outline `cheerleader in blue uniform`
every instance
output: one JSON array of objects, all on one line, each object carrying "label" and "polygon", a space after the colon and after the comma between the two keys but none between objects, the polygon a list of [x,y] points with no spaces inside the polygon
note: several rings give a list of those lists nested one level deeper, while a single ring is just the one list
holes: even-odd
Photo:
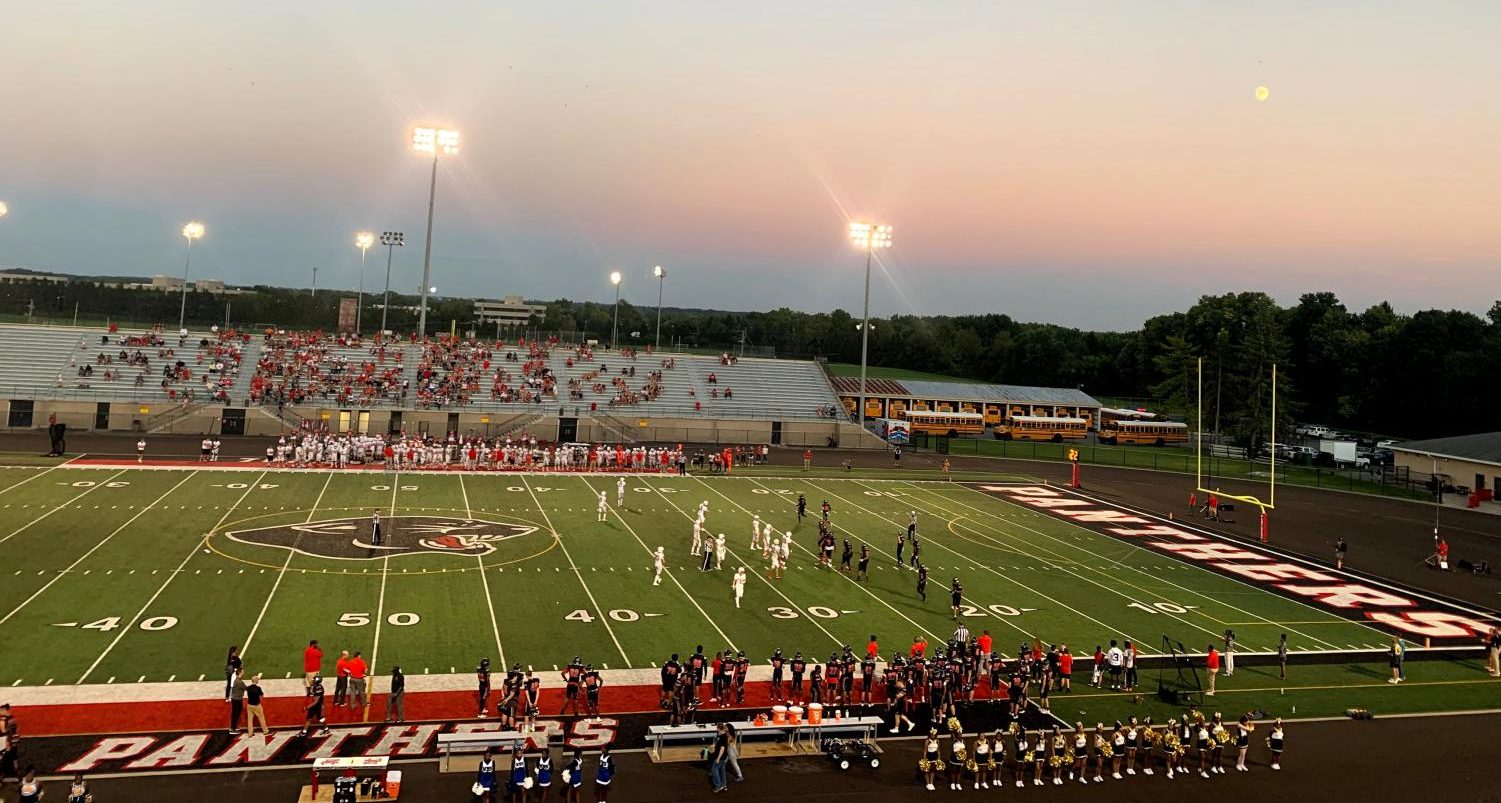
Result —
[{"label": "cheerleader in blue uniform", "polygon": [[565,803],[580,803],[581,789],[583,782],[583,757],[582,750],[576,749],[572,757],[564,768],[562,777],[566,788]]},{"label": "cheerleader in blue uniform", "polygon": [[524,746],[522,742],[517,742],[513,749],[513,755],[507,788],[512,799],[524,803],[527,799],[527,792],[533,783],[524,753]]},{"label": "cheerleader in blue uniform", "polygon": [[475,785],[482,789],[482,799],[488,802],[493,800],[497,777],[496,766],[491,748],[486,748],[480,762]]},{"label": "cheerleader in blue uniform", "polygon": [[539,758],[536,770],[535,785],[541,789],[541,795],[540,800],[545,803],[549,797],[553,770],[551,752],[545,750]]},{"label": "cheerleader in blue uniform", "polygon": [[610,744],[602,746],[596,776],[595,799],[601,803],[607,800],[609,790],[616,770],[614,758],[610,753]]}]

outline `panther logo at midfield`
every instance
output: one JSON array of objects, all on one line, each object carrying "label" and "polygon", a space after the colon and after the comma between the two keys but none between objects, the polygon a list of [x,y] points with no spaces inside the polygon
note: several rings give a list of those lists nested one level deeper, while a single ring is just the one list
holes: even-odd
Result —
[{"label": "panther logo at midfield", "polygon": [[412,554],[434,554],[467,557],[485,556],[494,552],[496,543],[536,532],[536,526],[434,516],[395,516],[381,519],[381,543],[372,543],[372,524],[369,518],[348,518],[229,531],[224,534],[229,538],[244,544],[285,548],[308,556],[350,560],[367,560]]}]

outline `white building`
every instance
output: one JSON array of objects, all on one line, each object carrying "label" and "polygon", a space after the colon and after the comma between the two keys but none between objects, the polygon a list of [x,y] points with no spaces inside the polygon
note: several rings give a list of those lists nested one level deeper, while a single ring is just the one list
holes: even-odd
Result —
[{"label": "white building", "polygon": [[484,300],[475,300],[474,311],[477,322],[484,324],[498,323],[503,326],[524,326],[531,322],[533,318],[545,318],[546,306],[526,303],[523,297],[518,295],[509,295],[498,301]]}]

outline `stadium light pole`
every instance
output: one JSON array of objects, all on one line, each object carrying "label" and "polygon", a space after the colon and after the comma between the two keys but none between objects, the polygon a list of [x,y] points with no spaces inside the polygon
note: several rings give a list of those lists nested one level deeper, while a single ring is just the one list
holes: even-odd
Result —
[{"label": "stadium light pole", "polygon": [[388,259],[382,308],[381,327],[382,337],[387,328],[387,313],[389,305],[390,279],[391,275],[392,257],[395,247],[404,246],[404,233],[394,231],[383,231],[380,237],[381,244],[388,246]]},{"label": "stadium light pole", "polygon": [[612,330],[611,351],[616,350],[618,345],[618,316],[619,310],[620,288],[623,277],[620,271],[612,271],[609,276],[610,281],[615,287],[615,297]]},{"label": "stadium light pole", "polygon": [[356,332],[361,333],[363,297],[363,283],[368,249],[374,244],[375,238],[372,232],[363,231],[356,234],[355,243],[361,254],[361,264],[359,278],[356,324]]},{"label": "stadium light pole", "polygon": [[436,176],[439,155],[457,155],[460,133],[456,130],[438,128],[416,127],[413,133],[412,148],[416,153],[431,153],[433,157],[430,185],[429,207],[428,211],[419,317],[419,330],[425,337],[425,329],[430,281],[430,261],[435,198]]},{"label": "stadium light pole", "polygon": [[857,415],[858,422],[863,428],[865,424],[865,414],[867,383],[866,378],[867,370],[869,322],[870,270],[874,250],[881,248],[889,248],[892,243],[892,226],[857,222],[849,224],[849,232],[852,243],[856,246],[864,249],[866,257],[864,287],[864,305],[861,329],[861,362],[859,396]]},{"label": "stadium light pole", "polygon": [[662,308],[663,286],[665,281],[666,271],[662,266],[658,265],[653,268],[653,276],[659,280],[659,298],[657,314],[656,329],[654,340],[654,348],[660,350],[660,339]]},{"label": "stadium light pole", "polygon": [[186,252],[183,284],[181,294],[179,324],[179,332],[184,328],[186,298],[191,256],[191,247],[194,240],[202,237],[205,232],[205,227],[201,222],[192,221],[183,226],[182,233],[186,241]]}]

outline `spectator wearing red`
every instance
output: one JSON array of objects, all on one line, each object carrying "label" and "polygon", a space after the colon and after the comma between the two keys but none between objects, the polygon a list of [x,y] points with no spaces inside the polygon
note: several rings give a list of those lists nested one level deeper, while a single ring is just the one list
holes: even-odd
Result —
[{"label": "spectator wearing red", "polygon": [[810,468],[813,456],[811,449],[806,449],[803,455],[803,468],[805,471]]},{"label": "spectator wearing red", "polygon": [[1073,657],[1066,645],[1061,647],[1061,653],[1059,657],[1059,680],[1060,690],[1068,692],[1071,691],[1071,676],[1073,664]]},{"label": "spectator wearing red", "polygon": [[308,647],[304,651],[303,657],[304,677],[304,684],[306,688],[311,686],[312,679],[320,674],[323,652],[319,646],[317,640],[310,640]]},{"label": "spectator wearing red", "polygon": [[1206,667],[1209,678],[1209,688],[1205,696],[1215,696],[1216,681],[1220,670],[1220,654],[1212,643],[1209,643],[1206,658]]}]

